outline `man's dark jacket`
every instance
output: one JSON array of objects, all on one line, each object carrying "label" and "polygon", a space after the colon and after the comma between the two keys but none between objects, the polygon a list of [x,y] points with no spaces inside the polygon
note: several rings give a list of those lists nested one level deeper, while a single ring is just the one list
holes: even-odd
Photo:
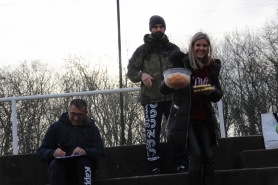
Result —
[{"label": "man's dark jacket", "polygon": [[[172,105],[170,111],[170,115],[167,122],[167,141],[172,143],[181,144],[187,146],[188,132],[188,125],[190,118],[190,110],[192,101],[192,97],[193,89],[191,84],[183,88],[177,90],[170,88],[166,85],[164,81],[161,84],[160,90],[162,94],[172,94]],[[208,115],[209,127],[210,134],[212,138],[213,143],[218,145],[218,140],[220,136],[220,133],[217,119],[216,118],[215,112],[212,106],[212,102],[216,103],[222,98],[223,94],[218,77],[220,72],[221,64],[220,60],[215,59],[214,63],[209,67],[210,81],[211,85],[215,87],[215,91],[212,91],[208,96],[200,95],[204,98],[206,105]],[[186,56],[183,60],[170,62],[170,68],[181,68],[181,67],[189,69],[192,71],[193,69],[190,67],[188,58]],[[193,82],[191,74],[191,83]]]},{"label": "man's dark jacket", "polygon": [[77,147],[84,149],[86,153],[86,156],[97,157],[105,157],[104,150],[104,146],[98,129],[93,120],[87,117],[84,120],[79,126],[73,126],[70,121],[67,113],[63,113],[60,117],[58,121],[50,125],[45,135],[41,145],[37,151],[37,155],[40,161],[43,162],[50,163],[54,158],[53,154],[57,148],[61,147],[63,151],[65,151],[68,156],[72,154],[73,150]]},{"label": "man's dark jacket", "polygon": [[153,84],[152,88],[147,88],[142,81],[141,84],[141,103],[142,105],[151,103],[155,103],[163,101],[171,101],[171,95],[164,95],[159,92],[159,87],[161,82],[164,78],[163,73],[169,66],[169,58],[170,54],[174,51],[180,51],[179,47],[169,41],[167,36],[165,35],[160,39],[153,38],[149,33],[144,36],[144,44],[138,47],[132,56],[127,67],[128,71],[126,76],[133,82],[140,82],[141,80],[142,73],[146,73],[150,75],[155,79],[151,81]]}]

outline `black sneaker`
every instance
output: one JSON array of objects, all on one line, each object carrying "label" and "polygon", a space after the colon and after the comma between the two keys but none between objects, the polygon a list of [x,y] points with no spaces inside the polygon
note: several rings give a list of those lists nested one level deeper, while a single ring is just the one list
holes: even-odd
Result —
[{"label": "black sneaker", "polygon": [[186,172],[186,170],[185,166],[181,165],[182,166],[178,166],[177,169],[177,173],[182,173]]},{"label": "black sneaker", "polygon": [[152,175],[159,175],[160,173],[160,168],[156,168],[152,170]]}]

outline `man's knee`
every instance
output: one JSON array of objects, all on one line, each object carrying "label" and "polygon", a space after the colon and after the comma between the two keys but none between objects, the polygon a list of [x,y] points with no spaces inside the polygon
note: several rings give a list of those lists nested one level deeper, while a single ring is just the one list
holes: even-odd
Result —
[{"label": "man's knee", "polygon": [[94,168],[94,164],[92,160],[86,157],[78,157],[76,161],[76,166],[77,168],[85,166],[88,166],[92,168],[93,169]]},{"label": "man's knee", "polygon": [[49,174],[52,173],[53,173],[61,171],[65,171],[66,167],[66,166],[63,161],[56,160],[52,160],[49,166]]},{"label": "man's knee", "polygon": [[81,157],[77,159],[76,164],[77,173],[79,173],[79,176],[83,176],[85,181],[87,180],[88,182],[91,178],[92,180],[94,175],[95,170],[95,166],[92,160],[88,158],[84,157]]}]

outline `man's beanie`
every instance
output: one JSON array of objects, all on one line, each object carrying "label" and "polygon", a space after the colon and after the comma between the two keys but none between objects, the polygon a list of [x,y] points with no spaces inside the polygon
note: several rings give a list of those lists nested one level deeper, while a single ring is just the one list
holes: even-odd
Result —
[{"label": "man's beanie", "polygon": [[150,32],[152,28],[157,24],[162,24],[164,27],[166,31],[166,25],[164,20],[161,16],[155,15],[154,15],[150,18],[149,27]]}]

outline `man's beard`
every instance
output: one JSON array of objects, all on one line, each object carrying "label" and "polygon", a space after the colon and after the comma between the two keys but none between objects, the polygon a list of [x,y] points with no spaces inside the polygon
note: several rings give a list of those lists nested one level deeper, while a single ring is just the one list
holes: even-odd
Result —
[{"label": "man's beard", "polygon": [[160,32],[155,32],[157,33],[152,33],[152,36],[157,39],[161,39],[164,35],[164,33]]}]

